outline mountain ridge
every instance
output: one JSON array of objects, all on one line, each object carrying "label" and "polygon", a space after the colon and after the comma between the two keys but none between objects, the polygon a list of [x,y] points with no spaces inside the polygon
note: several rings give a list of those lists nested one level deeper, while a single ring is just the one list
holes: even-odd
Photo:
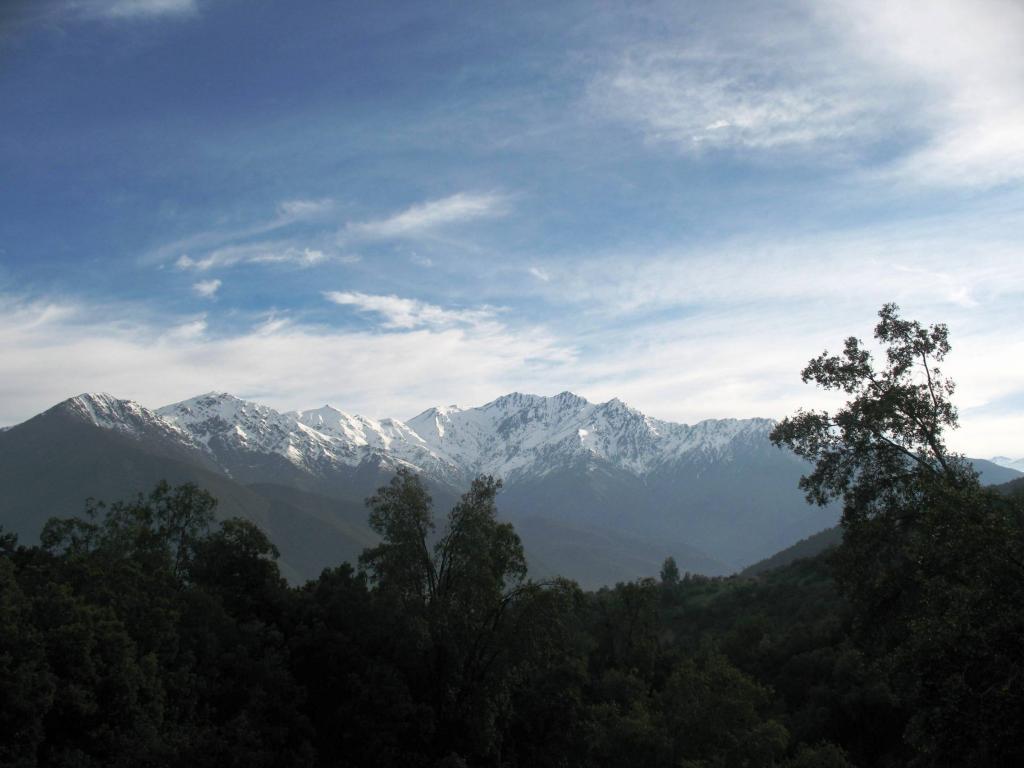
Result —
[{"label": "mountain ridge", "polygon": [[[293,579],[316,577],[321,567],[352,558],[374,535],[366,524],[364,500],[403,466],[421,473],[442,514],[479,474],[493,474],[505,481],[498,507],[503,518],[515,523],[537,572],[560,573],[594,587],[656,573],[660,560],[672,553],[683,568],[713,576],[746,567],[837,522],[838,507],[808,507],[796,484],[809,465],[770,444],[771,419],[710,419],[689,426],[652,418],[616,399],[594,404],[568,391],[549,397],[512,392],[478,407],[441,406],[427,409],[407,421],[368,418],[329,406],[283,413],[223,392],[210,392],[153,410],[105,393],[85,393],[66,400],[28,421],[0,433],[0,456],[8,457],[0,472],[0,523],[14,523],[18,533],[34,538],[47,516],[75,514],[86,496],[124,499],[167,476],[176,482],[193,481],[224,497],[223,514],[246,514],[285,542],[281,552]],[[993,482],[1021,476],[1015,471],[980,461]]]},{"label": "mountain ridge", "polygon": [[616,399],[596,404],[568,391],[549,397],[512,392],[478,407],[431,407],[406,422],[393,418],[373,419],[326,405],[320,408],[285,412],[223,392],[210,392],[154,409],[104,393],[82,393],[57,405],[101,427],[135,434],[141,425],[159,427],[167,437],[212,456],[240,450],[281,456],[299,467],[313,472],[338,465],[354,466],[376,455],[394,467],[406,466],[448,482],[484,473],[502,477],[507,483],[523,472],[542,472],[552,463],[589,454],[641,477],[693,452],[723,457],[730,441],[747,433],[766,434],[774,422],[769,419],[709,419],[689,425],[654,419]]}]

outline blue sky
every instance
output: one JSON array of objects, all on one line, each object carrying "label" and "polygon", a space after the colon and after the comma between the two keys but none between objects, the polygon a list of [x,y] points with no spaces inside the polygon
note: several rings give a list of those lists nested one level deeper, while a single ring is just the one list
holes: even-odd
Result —
[{"label": "blue sky", "polygon": [[963,427],[952,443],[976,455],[1024,453],[1024,7],[1012,0],[869,2],[471,3],[279,2],[272,0],[39,0],[4,5],[0,27],[0,424],[15,423],[80,390],[104,390],[155,407],[209,390],[225,390],[285,409],[330,404],[367,415],[406,418],[437,403],[479,404],[514,389],[552,395],[567,388],[597,401],[616,396],[654,416],[688,422],[710,417],[781,416],[800,406],[827,402],[798,380],[804,361],[850,334],[868,337],[880,304],[897,300],[908,317],[950,324]]}]

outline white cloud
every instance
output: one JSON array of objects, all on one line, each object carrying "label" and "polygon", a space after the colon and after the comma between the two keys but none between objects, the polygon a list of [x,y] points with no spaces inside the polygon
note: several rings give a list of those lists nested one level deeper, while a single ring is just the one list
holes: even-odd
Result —
[{"label": "white cloud", "polygon": [[72,0],[65,5],[69,10],[86,16],[119,19],[130,19],[165,16],[184,16],[197,14],[198,8],[197,0]]},{"label": "white cloud", "polygon": [[858,91],[843,74],[819,69],[820,62],[809,62],[805,73],[788,58],[771,49],[742,49],[725,53],[699,45],[682,47],[645,48],[628,53],[614,70],[594,80],[589,96],[601,111],[639,125],[649,141],[669,143],[684,151],[697,152],[710,148],[737,147],[760,150],[799,147],[848,139],[869,130],[873,119],[864,93]]},{"label": "white cloud", "polygon": [[494,310],[489,308],[477,309],[449,309],[417,300],[391,295],[377,295],[346,291],[331,291],[324,294],[329,301],[342,306],[351,306],[360,311],[378,314],[384,319],[383,327],[391,329],[407,329],[423,327],[442,327],[458,325],[479,325],[492,322],[494,318]]},{"label": "white cloud", "polygon": [[[280,202],[277,206],[276,215],[271,219],[245,227],[236,227],[203,231],[163,245],[144,257],[144,263],[161,263],[175,259],[179,265],[191,266],[202,260],[203,256],[194,259],[189,253],[205,253],[220,248],[270,247],[271,243],[248,243],[253,239],[298,224],[314,222],[334,210],[334,201],[330,199],[310,200],[297,199]],[[294,247],[294,243],[273,242],[274,247]]]},{"label": "white cloud", "polygon": [[124,320],[141,314],[126,308],[68,302],[20,303],[0,296],[0,358],[4,359],[4,374],[0,379],[0,424],[17,423],[80,391],[106,391],[155,407],[210,390],[224,390],[256,399],[283,410],[305,408],[328,401],[370,416],[409,417],[428,406],[457,398],[482,403],[507,390],[541,391],[552,368],[569,367],[574,353],[541,328],[513,331],[497,323],[393,330],[387,333],[346,331],[298,323],[285,317],[271,317],[244,331],[223,336],[212,334],[202,321],[193,319],[166,323]]},{"label": "white cloud", "polygon": [[[242,264],[286,264],[305,269],[329,261],[340,263],[356,263],[362,258],[354,253],[332,253],[322,245],[331,235],[321,229],[314,229],[300,237],[292,232],[280,232],[294,225],[317,226],[317,222],[334,211],[337,206],[332,199],[284,201],[278,204],[274,219],[248,227],[205,231],[170,243],[155,250],[147,259],[150,263],[165,263],[170,259],[178,269],[202,271],[227,268]],[[495,194],[461,194],[419,204],[384,219],[350,223],[333,237],[335,249],[352,241],[402,238],[431,234],[448,225],[503,215],[507,212],[507,198]],[[427,256],[416,255],[412,260],[423,267],[434,263]],[[274,239],[259,239],[263,235]]]},{"label": "white cloud", "polygon": [[207,330],[207,324],[205,319],[199,319],[170,326],[164,334],[165,339],[180,340],[194,340],[203,337]]},{"label": "white cloud", "polygon": [[175,266],[181,270],[205,271],[216,268],[225,268],[244,263],[265,264],[288,264],[302,268],[308,268],[335,258],[344,263],[352,263],[360,259],[355,256],[346,256],[332,257],[317,249],[299,248],[286,243],[276,242],[261,242],[227,246],[216,249],[199,258],[194,258],[186,254],[181,255],[175,262]]},{"label": "white cloud", "polygon": [[211,298],[215,297],[223,282],[218,279],[211,279],[194,283],[192,287],[194,292],[201,297],[206,298]]},{"label": "white cloud", "polygon": [[314,200],[307,200],[301,199],[284,201],[278,204],[278,212],[280,220],[290,222],[317,218],[334,210],[334,200],[327,198]]},{"label": "white cloud", "polygon": [[1011,242],[966,243],[960,250],[949,251],[949,244],[936,239],[873,238],[849,235],[824,238],[798,239],[769,244],[734,241],[698,251],[671,251],[652,256],[630,253],[603,256],[553,272],[552,286],[537,285],[536,290],[553,300],[581,305],[591,314],[613,318],[666,310],[701,309],[752,303],[782,305],[800,301],[824,301],[872,306],[893,300],[909,303],[969,308],[1020,295],[1024,280],[1024,249]]},{"label": "white cloud", "polygon": [[459,193],[448,197],[414,205],[403,211],[387,218],[370,221],[349,223],[340,235],[343,240],[351,237],[369,239],[407,238],[426,233],[447,225],[503,215],[507,212],[507,201],[505,197],[495,194],[481,194]]},{"label": "white cloud", "polygon": [[551,280],[551,276],[547,270],[539,267],[530,267],[527,272],[536,279],[546,283]]},{"label": "white cloud", "polygon": [[992,185],[1024,177],[1024,34],[1024,5],[1016,0],[906,0],[896,3],[878,3],[861,0],[838,0],[832,3],[814,3],[811,7],[847,39],[849,52],[879,67],[889,83],[902,83],[917,88],[922,96],[918,109],[919,127],[927,134],[923,144],[896,163],[893,173],[914,182],[933,184]]},{"label": "white cloud", "polygon": [[[1024,5],[1018,0],[909,0],[881,3],[870,0],[792,0],[786,3],[748,7],[744,14],[728,14],[729,23],[717,23],[709,13],[694,30],[669,42],[631,46],[591,81],[587,97],[599,112],[638,128],[648,141],[691,153],[728,147],[762,155],[802,150],[818,164],[854,161],[875,165],[871,177],[934,186],[992,186],[1024,178],[1024,31]],[[885,147],[886,160],[871,150]]]},{"label": "white cloud", "polygon": [[[581,349],[570,380],[560,382],[561,388],[581,389],[592,398],[620,397],[653,416],[684,421],[727,416],[782,416],[800,406],[826,405],[830,399],[800,382],[798,372],[810,358],[825,348],[837,349],[848,334],[869,339],[877,311],[884,302],[897,301],[907,317],[950,324],[955,348],[946,368],[959,385],[955,401],[962,406],[964,429],[952,436],[951,445],[977,456],[1024,453],[1024,441],[1007,428],[987,429],[996,420],[975,410],[1024,392],[1024,340],[1014,331],[1024,323],[1024,248],[1015,235],[1014,214],[999,210],[902,222],[897,225],[766,241],[737,239],[700,248],[669,249],[657,255],[619,250],[577,261],[560,260],[546,266],[552,281],[525,284],[534,296],[561,310],[563,332]],[[1024,412],[1003,409],[1006,425],[1024,420]]]}]

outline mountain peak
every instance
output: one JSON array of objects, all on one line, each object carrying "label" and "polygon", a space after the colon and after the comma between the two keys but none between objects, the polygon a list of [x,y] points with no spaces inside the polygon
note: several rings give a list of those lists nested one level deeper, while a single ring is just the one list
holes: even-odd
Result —
[{"label": "mountain peak", "polygon": [[552,396],[546,396],[517,392],[511,392],[479,407],[479,409],[493,409],[510,410],[554,405],[560,408],[571,407],[582,407],[591,404],[586,399],[568,391],[564,391]]},{"label": "mountain peak", "polygon": [[127,435],[137,439],[168,441],[185,449],[193,450],[199,447],[178,426],[162,418],[159,414],[144,407],[132,400],[122,399],[105,392],[81,393],[66,400],[50,409],[47,413],[58,412],[97,427]]},{"label": "mountain peak", "polygon": [[567,405],[581,406],[590,405],[589,401],[585,398],[567,390],[556,394],[552,399],[560,404]]},{"label": "mountain peak", "polygon": [[643,417],[642,413],[636,409],[630,406],[616,396],[598,406],[605,411],[615,413],[624,413],[635,416]]},{"label": "mountain peak", "polygon": [[534,404],[545,399],[541,396],[517,392],[512,392],[501,396],[490,402],[482,406],[483,410],[492,408],[503,409],[517,408]]},{"label": "mountain peak", "polygon": [[94,393],[86,392],[70,398],[60,403],[51,410],[59,410],[66,413],[70,413],[92,423],[97,426],[108,427],[114,427],[129,421],[136,420],[145,413],[150,413],[135,401],[120,399],[106,392],[98,392]]}]

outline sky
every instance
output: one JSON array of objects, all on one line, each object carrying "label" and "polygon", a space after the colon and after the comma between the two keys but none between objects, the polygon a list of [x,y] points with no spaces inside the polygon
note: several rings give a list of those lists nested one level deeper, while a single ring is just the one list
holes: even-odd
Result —
[{"label": "sky", "polygon": [[949,325],[953,350],[943,370],[956,381],[961,427],[948,442],[973,456],[1024,456],[1024,7],[1018,0],[780,0],[776,2],[350,2],[346,0],[7,0],[0,9],[0,425],[17,423],[80,391],[104,391],[156,407],[215,389],[287,410],[331,405],[366,416],[408,418],[435,404],[479,405],[512,390],[551,395],[568,389],[597,402],[617,397],[651,416],[688,423],[707,418],[773,416],[836,402],[799,379],[806,361],[853,334],[869,341],[879,307],[894,300],[907,318]]}]

